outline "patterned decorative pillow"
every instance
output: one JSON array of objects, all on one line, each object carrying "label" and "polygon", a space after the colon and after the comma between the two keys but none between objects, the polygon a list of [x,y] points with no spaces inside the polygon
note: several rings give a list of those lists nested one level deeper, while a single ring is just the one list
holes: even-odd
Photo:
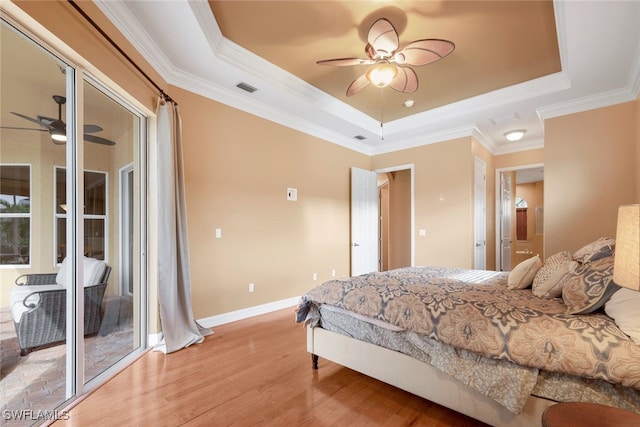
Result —
[{"label": "patterned decorative pillow", "polygon": [[[562,268],[568,263],[573,261],[571,253],[567,251],[561,251],[547,258],[536,274],[533,280],[532,289],[533,294],[541,298],[554,284],[549,284],[548,282],[550,277],[558,270]],[[565,267],[565,272],[567,271]]]},{"label": "patterned decorative pillow", "polygon": [[564,264],[558,269],[543,283],[539,286],[534,294],[535,295],[542,298],[557,298],[562,297],[562,294],[564,287],[571,276],[569,273],[573,273],[580,265],[577,261],[571,261],[568,263]]},{"label": "patterned decorative pillow", "polygon": [[613,255],[615,250],[615,239],[608,237],[602,237],[577,250],[573,255],[573,259],[583,264]]},{"label": "patterned decorative pillow", "polygon": [[542,263],[538,255],[537,255],[520,262],[509,274],[507,287],[510,289],[525,289],[531,285],[536,273],[542,267]]},{"label": "patterned decorative pillow", "polygon": [[581,265],[572,272],[568,273],[568,277],[562,291],[562,297],[567,308],[566,314],[587,314],[597,310],[605,304],[614,292],[620,289],[612,280],[613,273],[614,257],[610,256]]}]

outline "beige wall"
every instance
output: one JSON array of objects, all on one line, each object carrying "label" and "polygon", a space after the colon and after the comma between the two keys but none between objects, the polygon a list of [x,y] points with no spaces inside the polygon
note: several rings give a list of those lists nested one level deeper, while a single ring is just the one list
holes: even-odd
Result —
[{"label": "beige wall", "polygon": [[[381,169],[414,163],[415,207],[415,265],[437,265],[469,268],[473,266],[472,244],[473,240],[473,199],[472,195],[473,169],[473,160],[470,138],[462,138],[454,140],[375,156],[372,159],[372,169]],[[426,236],[418,236],[420,229],[426,230]]]},{"label": "beige wall", "polygon": [[638,144],[637,101],[551,119],[545,121],[545,253],[551,255],[562,250],[574,251],[583,245],[603,236],[615,237],[618,206],[635,202],[637,193],[636,186],[638,164],[636,152]]},{"label": "beige wall", "polygon": [[[284,127],[182,90],[171,88],[171,95],[179,102],[183,120],[184,156],[193,289],[193,304],[196,317],[201,318],[300,295],[314,285],[331,278],[331,271],[336,270],[336,276],[348,276],[350,255],[349,219],[350,199],[350,166],[371,169],[369,157]],[[285,200],[288,186],[298,189],[298,202]],[[214,239],[215,228],[222,229],[222,239]],[[248,283],[255,283],[255,293],[248,293]],[[313,273],[317,273],[317,282],[312,281]]]}]

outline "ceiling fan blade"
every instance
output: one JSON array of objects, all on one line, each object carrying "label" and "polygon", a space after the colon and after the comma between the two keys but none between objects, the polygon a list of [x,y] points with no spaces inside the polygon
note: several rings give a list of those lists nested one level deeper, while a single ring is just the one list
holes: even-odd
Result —
[{"label": "ceiling fan blade", "polygon": [[87,133],[94,133],[99,132],[103,130],[103,128],[98,125],[92,124],[85,124],[84,127],[84,132]]},{"label": "ceiling fan blade", "polygon": [[389,86],[397,91],[405,93],[411,93],[415,92],[418,88],[418,78],[414,70],[410,68],[398,67],[398,72],[395,78],[391,82]]},{"label": "ceiling fan blade", "polygon": [[353,58],[339,58],[335,59],[322,60],[316,62],[320,65],[339,66],[346,66],[363,65],[367,65],[375,62],[369,59]]},{"label": "ceiling fan blade", "polygon": [[7,126],[2,126],[0,127],[1,129],[20,130],[29,130],[43,132],[47,132],[47,130],[46,129],[38,128],[40,129],[34,128],[15,127]]},{"label": "ceiling fan blade", "polygon": [[348,88],[346,94],[347,96],[351,96],[363,89],[365,87],[369,84],[369,80],[367,79],[366,74],[363,74],[352,82],[350,86]]},{"label": "ceiling fan blade", "polygon": [[400,64],[407,64],[417,66],[425,65],[437,61],[450,54],[455,48],[455,44],[451,41],[439,39],[425,39],[415,41],[409,44],[394,56],[395,61]]},{"label": "ceiling fan blade", "polygon": [[[41,125],[50,129],[53,128],[57,128],[64,129],[66,126],[66,124],[60,120],[44,116],[38,115],[38,120]],[[103,129],[101,126],[93,124],[84,124],[84,133],[94,133],[102,131]]]},{"label": "ceiling fan blade", "polygon": [[14,112],[10,112],[13,114],[19,117],[29,121],[37,124],[42,127],[46,129],[46,127],[42,122],[37,119],[18,113]]},{"label": "ceiling fan blade", "polygon": [[84,140],[86,141],[104,145],[112,146],[116,144],[115,142],[99,136],[87,134],[84,135]]},{"label": "ceiling fan blade", "polygon": [[399,40],[397,32],[393,26],[388,20],[381,18],[374,23],[371,27],[368,34],[368,43],[372,46],[379,56],[387,58],[391,56],[398,48]]}]

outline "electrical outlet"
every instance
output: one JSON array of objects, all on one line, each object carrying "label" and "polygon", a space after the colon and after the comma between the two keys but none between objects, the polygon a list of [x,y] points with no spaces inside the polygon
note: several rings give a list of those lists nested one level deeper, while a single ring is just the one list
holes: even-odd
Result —
[{"label": "electrical outlet", "polygon": [[312,275],[314,281],[318,280],[317,279],[317,273],[313,273],[313,277]]},{"label": "electrical outlet", "polygon": [[217,239],[221,239],[222,237],[222,233],[221,228],[216,228],[215,231],[215,238]]},{"label": "electrical outlet", "polygon": [[332,277],[335,277],[336,275],[336,270],[334,269],[332,269],[331,273]]},{"label": "electrical outlet", "polygon": [[255,287],[254,283],[249,283],[248,287],[248,291],[251,293],[254,292]]}]

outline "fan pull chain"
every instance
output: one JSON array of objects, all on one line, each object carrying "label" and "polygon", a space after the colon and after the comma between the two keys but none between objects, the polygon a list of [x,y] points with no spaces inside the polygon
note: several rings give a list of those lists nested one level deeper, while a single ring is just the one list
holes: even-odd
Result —
[{"label": "fan pull chain", "polygon": [[383,92],[384,88],[380,88],[381,97],[380,95],[381,101],[381,120],[380,124],[381,130],[381,141],[384,141],[384,130],[383,126],[384,118],[384,99]]}]

